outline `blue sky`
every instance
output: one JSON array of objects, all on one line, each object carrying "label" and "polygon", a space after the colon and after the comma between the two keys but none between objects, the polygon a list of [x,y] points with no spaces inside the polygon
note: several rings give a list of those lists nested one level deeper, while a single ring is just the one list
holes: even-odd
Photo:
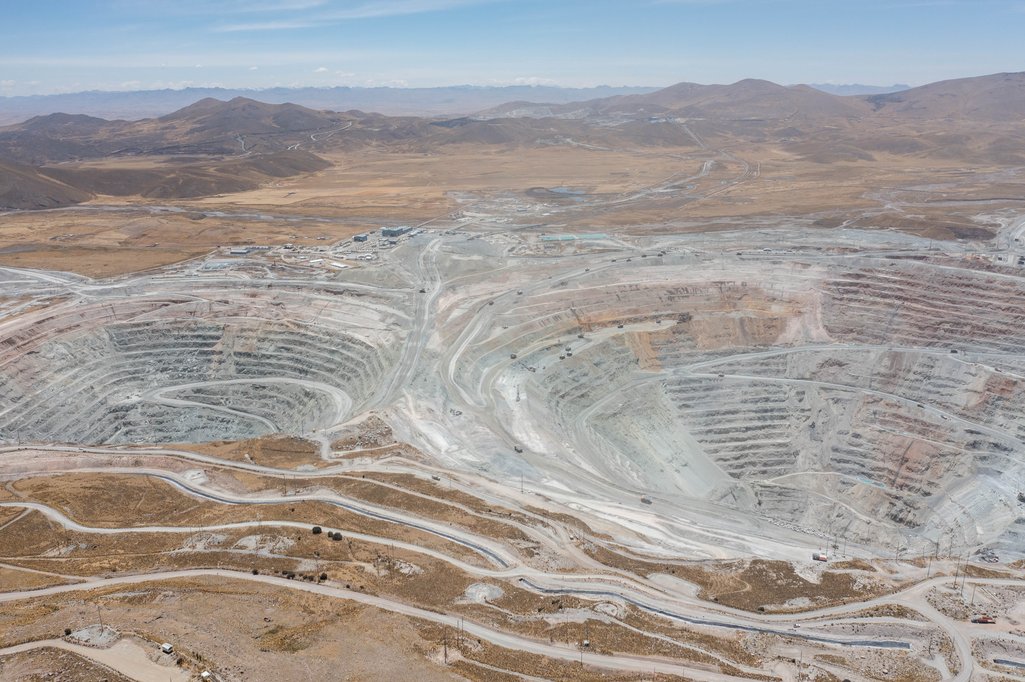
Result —
[{"label": "blue sky", "polygon": [[361,85],[428,86],[462,84],[667,85],[677,82],[726,83],[753,76],[783,83],[812,82],[886,84],[919,84],[947,78],[1025,70],[1025,0],[137,0],[0,0],[4,28],[0,48],[0,95],[40,94],[94,89],[123,90],[195,86],[251,87]]}]

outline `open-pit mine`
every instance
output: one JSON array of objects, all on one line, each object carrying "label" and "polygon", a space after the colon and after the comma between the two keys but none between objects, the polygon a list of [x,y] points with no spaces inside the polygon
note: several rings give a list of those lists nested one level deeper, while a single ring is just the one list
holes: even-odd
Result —
[{"label": "open-pit mine", "polygon": [[[884,104],[744,81],[732,93],[798,97],[798,117],[760,112],[762,129],[735,112],[699,115],[680,102],[629,112],[630,99],[411,122],[373,115],[309,112],[297,128],[204,140],[190,136],[218,112],[239,122],[260,103],[201,103],[160,120],[182,149],[138,137],[123,120],[113,136],[160,152],[118,155],[90,125],[95,159],[69,159],[38,144],[45,122],[0,128],[0,146],[54,201],[0,214],[0,679],[69,670],[74,679],[374,680],[1025,680],[1025,250],[1022,159],[980,152],[1022,131],[997,120],[953,151],[905,153],[895,140],[937,137],[942,116],[909,124]],[[850,122],[845,145],[823,138],[837,116]],[[823,158],[826,151],[851,148],[872,153]],[[40,159],[24,152],[29,127]]]}]

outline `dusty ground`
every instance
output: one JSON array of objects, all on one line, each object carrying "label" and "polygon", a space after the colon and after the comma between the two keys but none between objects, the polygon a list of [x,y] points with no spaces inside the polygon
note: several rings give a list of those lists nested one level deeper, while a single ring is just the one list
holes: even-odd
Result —
[{"label": "dusty ground", "polygon": [[132,682],[131,678],[125,676],[103,665],[85,658],[75,653],[54,648],[44,648],[5,656],[0,656],[0,679],[12,682]]},{"label": "dusty ground", "polygon": [[[28,500],[39,501],[62,510],[70,517],[82,523],[104,527],[122,527],[126,516],[133,521],[128,525],[140,526],[164,524],[185,526],[230,523],[234,520],[303,520],[312,524],[331,525],[332,520],[347,518],[344,528],[361,528],[367,533],[373,528],[383,528],[380,522],[316,502],[298,502],[294,505],[259,505],[257,514],[242,508],[189,497],[170,487],[166,482],[149,477],[123,476],[100,474],[75,474],[33,479],[23,479],[13,484],[12,489]],[[325,488],[380,506],[414,512],[422,516],[465,527],[488,536],[523,541],[530,540],[521,530],[505,521],[514,519],[532,526],[534,521],[508,511],[484,505],[471,496],[421,482],[411,489],[425,491],[437,500],[376,483],[371,476],[356,474],[317,479],[313,486],[304,485],[302,479],[280,479],[237,473],[237,477],[248,480],[253,491],[278,490],[295,493],[305,489]],[[468,514],[457,505],[462,504],[476,511],[481,515]]]},{"label": "dusty ground", "polygon": [[83,207],[64,210],[6,214],[0,217],[0,264],[18,267],[53,269],[74,272],[92,277],[107,277],[154,268],[200,256],[222,247],[244,244],[321,244],[320,236],[335,241],[365,230],[373,225],[368,223],[336,221],[326,222],[301,221],[287,222],[246,218],[205,216],[198,211],[186,209],[182,212],[152,212],[144,206],[112,199],[93,204],[112,205],[114,210]]},{"label": "dusty ground", "polygon": [[240,441],[225,441],[202,444],[186,444],[170,446],[171,447],[214,456],[224,460],[245,462],[282,469],[294,469],[301,466],[323,467],[328,464],[320,456],[319,443],[295,437],[275,436]]},{"label": "dusty ground", "polygon": [[[397,679],[412,674],[423,680],[452,680],[452,673],[424,658],[421,652],[432,647],[413,623],[394,615],[345,602],[254,585],[241,585],[208,579],[174,583],[163,583],[126,590],[109,589],[87,594],[6,605],[0,617],[0,643],[6,646],[16,642],[56,636],[66,627],[74,629],[95,623],[98,606],[106,625],[149,641],[155,649],[161,642],[171,641],[190,669],[197,671],[211,665],[226,681],[291,679],[301,651],[301,665],[309,679],[356,679],[379,680]],[[224,612],[232,613],[232,627],[225,627]]]},{"label": "dusty ground", "polygon": [[569,147],[512,149],[499,146],[477,145],[453,145],[433,153],[397,153],[393,151],[328,152],[323,155],[335,166],[312,176],[286,180],[264,189],[202,200],[198,205],[215,206],[284,206],[299,214],[329,210],[338,215],[398,217],[423,220],[453,210],[457,205],[449,196],[464,193],[525,192],[534,187],[580,187],[596,193],[619,193],[649,186],[685,169],[699,170],[701,164],[691,149],[627,150],[604,151]]},{"label": "dusty ground", "polygon": [[[48,575],[27,570],[20,570],[6,566],[0,566],[0,590],[4,591],[25,590],[67,583],[68,581],[58,576]],[[9,555],[7,559],[15,559],[17,555]]]},{"label": "dusty ground", "polygon": [[283,520],[299,522],[342,530],[348,530],[417,543],[427,547],[443,548],[448,553],[474,563],[483,561],[479,554],[442,538],[417,530],[369,518],[320,502],[301,501],[293,504],[272,504],[249,506],[223,504],[194,498],[176,491],[165,482],[144,477],[125,477],[85,474],[21,480],[15,489],[27,500],[41,502],[60,510],[72,519],[86,525],[111,528],[130,526],[146,526],[159,525],[189,527],[214,525],[246,521]]},{"label": "dusty ground", "polygon": [[[72,532],[55,534],[33,517],[0,541],[0,553],[21,553],[25,558],[12,558],[21,564],[84,575],[144,572],[213,566],[273,574],[297,573],[297,580],[310,576],[315,581],[322,571],[330,583],[363,593],[394,596],[403,601],[464,614],[475,621],[544,640],[572,643],[580,639],[583,620],[597,618],[591,602],[572,597],[550,598],[503,583],[504,595],[493,603],[476,604],[463,600],[469,586],[480,579],[460,574],[444,563],[390,547],[350,541],[332,543],[324,537],[290,536],[269,528],[254,536],[258,531],[197,532],[190,535],[136,534],[125,536],[97,536]],[[752,664],[758,662],[737,645],[737,639],[712,636],[660,623],[658,619],[631,609],[622,620],[632,627],[660,630],[672,639],[667,642],[624,629],[617,621],[587,620],[593,652],[653,654],[719,668],[721,658]],[[294,632],[272,632],[281,647],[296,647]],[[579,623],[558,621],[566,615]]]},{"label": "dusty ground", "polygon": [[[810,227],[858,226],[892,229],[942,239],[991,235],[996,225],[978,223],[970,206],[950,207],[952,200],[985,201],[991,208],[1021,193],[1020,180],[999,167],[975,167],[969,177],[961,163],[878,154],[874,160],[824,164],[778,148],[743,143],[725,156],[713,150],[659,148],[603,150],[570,147],[513,149],[496,146],[454,145],[428,154],[373,150],[325,152],[333,166],[323,171],[269,183],[259,189],[196,200],[173,200],[181,212],[154,211],[160,202],[104,196],[76,209],[4,215],[0,239],[0,265],[68,270],[98,278],[158,267],[206,254],[219,247],[240,244],[313,244],[336,241],[398,220],[415,224],[450,215],[493,216],[498,201],[525,211],[522,221],[555,212],[566,231],[612,229],[638,234],[708,231],[758,225],[769,217],[798,216]],[[1004,172],[1000,182],[985,184],[971,179]],[[570,188],[581,196],[554,194],[543,188]],[[712,163],[706,176],[699,177],[704,162]],[[270,219],[253,218],[263,213],[278,217]],[[203,215],[220,210],[230,215]]]},{"label": "dusty ground", "polygon": [[662,563],[628,557],[611,551],[595,543],[585,543],[582,547],[588,554],[607,566],[621,568],[646,575],[671,575],[699,585],[702,598],[730,607],[752,611],[777,612],[792,612],[847,603],[852,600],[869,598],[894,590],[897,584],[871,570],[812,566],[811,576],[800,575],[791,562],[754,559],[746,561]]},{"label": "dusty ground", "polygon": [[384,447],[395,443],[394,435],[390,426],[377,415],[371,415],[366,418],[352,425],[348,425],[334,433],[334,439],[330,446],[334,450],[361,450]]}]

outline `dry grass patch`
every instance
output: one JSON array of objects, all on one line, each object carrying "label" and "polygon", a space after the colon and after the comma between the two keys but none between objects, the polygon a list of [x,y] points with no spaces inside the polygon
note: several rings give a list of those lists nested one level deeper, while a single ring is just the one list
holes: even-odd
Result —
[{"label": "dry grass patch", "polygon": [[[116,586],[9,603],[0,612],[0,646],[58,636],[65,627],[77,628],[96,623],[98,605],[105,624],[155,644],[169,640],[193,668],[215,669],[225,679],[280,680],[284,682],[338,679],[412,679],[435,682],[451,679],[450,671],[422,656],[433,645],[420,636],[417,621],[345,600],[241,580],[201,577]],[[302,665],[290,649],[301,647]]]},{"label": "dry grass patch", "polygon": [[69,271],[96,278],[108,277],[156,268],[206,254],[220,247],[241,244],[279,245],[290,242],[300,245],[324,245],[317,237],[323,236],[333,241],[346,238],[371,226],[365,222],[343,222],[291,223],[283,230],[279,221],[245,219],[230,217],[205,217],[195,212],[153,214],[144,209],[145,202],[121,199],[102,202],[117,204],[118,210],[71,210],[40,212],[25,212],[4,215],[4,231],[0,238],[0,265]]},{"label": "dry grass patch", "polygon": [[[446,642],[453,668],[471,680],[483,682],[507,679],[513,680],[522,679],[521,675],[527,675],[544,679],[577,682],[600,680],[611,682],[632,682],[638,679],[636,674],[620,673],[586,665],[586,652],[584,656],[584,663],[559,661],[536,655],[495,646],[486,641],[468,637],[459,638],[454,630],[430,623],[422,623],[419,628],[421,636],[434,643],[430,650],[423,652],[436,658]],[[686,679],[674,675],[662,674],[650,679],[666,682]],[[490,667],[520,674],[506,677]],[[484,664],[490,668],[478,667],[475,662]]]},{"label": "dry grass patch", "polygon": [[72,272],[94,278],[104,278],[161,267],[204,255],[211,249],[165,248],[122,248],[80,247],[76,246],[62,247],[34,244],[12,248],[0,250],[0,265],[22,268]]},{"label": "dry grass patch", "polygon": [[149,526],[153,525],[195,528],[247,521],[295,521],[332,529],[351,531],[412,543],[437,550],[471,563],[487,565],[486,559],[470,549],[427,532],[357,514],[327,503],[306,501],[290,503],[251,505],[222,504],[189,496],[163,481],[151,477],[113,474],[64,474],[59,476],[22,479],[15,484],[17,490],[27,498],[61,510],[69,517],[83,524],[108,528]]},{"label": "dry grass patch", "polygon": [[66,584],[70,581],[58,576],[50,575],[0,566],[0,591],[7,592],[36,589],[55,585]]},{"label": "dry grass patch", "polygon": [[[701,588],[699,597],[731,607],[751,611],[771,610],[775,612],[799,612],[868,599],[890,592],[896,587],[885,581],[842,571],[828,570],[821,573],[819,582],[813,582],[800,577],[789,562],[761,560],[718,562],[703,562],[672,564],[628,557],[593,543],[586,543],[582,548],[595,559],[611,567],[623,569],[645,576],[658,573],[668,574],[696,584]],[[785,606],[791,600],[807,600],[802,606]]]},{"label": "dry grass patch", "polygon": [[[24,509],[15,507],[0,507],[0,527],[3,527],[4,525],[9,523],[25,511]],[[0,487],[0,500],[8,501],[15,498],[8,491],[6,496],[3,495],[4,491]]]},{"label": "dry grass patch", "polygon": [[72,680],[76,682],[133,682],[132,678],[127,677],[106,666],[69,651],[57,648],[46,647],[0,657],[0,678],[14,682],[47,682],[65,680]]},{"label": "dry grass patch", "polygon": [[202,444],[185,444],[168,446],[177,449],[186,450],[226,460],[247,462],[258,465],[282,469],[292,469],[304,465],[318,468],[330,465],[320,455],[320,447],[318,443],[297,437],[275,435],[238,441],[218,441]]},{"label": "dry grass patch", "polygon": [[492,145],[451,144],[428,153],[368,148],[352,151],[326,151],[320,154],[335,166],[311,175],[287,179],[256,190],[200,200],[196,205],[210,206],[283,207],[295,214],[313,213],[357,217],[379,217],[414,221],[432,218],[459,208],[450,195],[460,193],[526,192],[535,187],[578,186],[591,193],[616,194],[643,189],[678,173],[698,173],[703,160],[697,157],[681,159],[680,154],[693,154],[694,149],[596,150],[565,146],[528,148]]}]

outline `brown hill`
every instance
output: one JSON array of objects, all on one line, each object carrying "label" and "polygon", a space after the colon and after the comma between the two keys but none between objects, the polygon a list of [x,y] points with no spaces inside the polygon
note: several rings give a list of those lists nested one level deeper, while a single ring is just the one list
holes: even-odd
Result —
[{"label": "brown hill", "polygon": [[720,120],[760,120],[846,118],[856,118],[871,112],[871,107],[858,99],[835,96],[807,86],[781,86],[764,80],[748,79],[729,85],[703,85],[692,83],[681,83],[647,94],[620,96],[564,105],[512,103],[480,113],[479,118],[514,117],[536,117],[581,118],[608,116],[625,117],[658,116],[669,115],[688,118],[710,118]]},{"label": "brown hill", "polygon": [[895,93],[870,96],[859,98],[872,107],[875,113],[896,118],[935,119],[955,119],[992,122],[1020,122],[1025,120],[1025,73],[1002,73],[985,76],[943,81]]},{"label": "brown hill", "polygon": [[150,198],[193,198],[255,189],[272,178],[280,178],[318,171],[330,166],[328,162],[312,153],[301,151],[286,151],[276,153],[218,160],[204,160],[172,164],[155,163],[150,168],[107,168],[69,164],[60,166],[37,168],[9,162],[0,162],[0,210],[31,210],[63,207],[86,201],[96,195],[127,196],[139,195]]},{"label": "brown hill", "polygon": [[0,210],[31,210],[63,207],[84,201],[92,197],[88,192],[42,174],[38,169],[7,162],[0,161]]},{"label": "brown hill", "polygon": [[117,151],[120,144],[118,140],[127,125],[125,121],[108,121],[86,116],[73,116],[59,113],[33,118],[21,124],[0,129],[0,156],[26,164],[37,165],[50,161],[59,161],[107,156]]},{"label": "brown hill", "polygon": [[228,102],[206,99],[164,117],[137,121],[107,121],[90,117],[59,114],[34,118],[21,124],[0,128],[0,156],[30,165],[118,156],[181,154],[210,154],[221,155],[245,152],[278,152],[311,140],[311,135],[343,127],[350,119],[343,115],[316,111],[292,104],[270,105],[243,98],[237,98]]},{"label": "brown hill", "polygon": [[868,112],[869,108],[859,101],[846,99],[804,86],[786,87],[762,80],[748,79],[729,85],[698,85],[691,83],[681,83],[649,94],[618,97],[599,105],[598,111],[619,112],[641,111],[647,113],[669,113],[690,118],[748,119],[833,118],[858,117]]},{"label": "brown hill", "polygon": [[225,103],[212,98],[206,98],[173,113],[155,120],[165,124],[171,124],[176,131],[184,128],[184,135],[194,139],[203,139],[211,136],[238,135],[266,135],[313,132],[330,127],[340,122],[338,116],[288,103],[278,105],[265,103],[242,97],[237,97]]},{"label": "brown hill", "polygon": [[311,153],[302,151],[285,151],[266,155],[256,155],[224,160],[205,160],[197,162],[168,165],[155,165],[149,169],[129,168],[106,168],[63,166],[42,168],[41,172],[58,181],[91,193],[118,196],[140,195],[149,198],[191,198],[244,191],[256,188],[270,179],[294,176],[324,169],[331,164]]},{"label": "brown hill", "polygon": [[[0,166],[0,206],[7,208],[47,208],[74,204],[97,194],[165,198],[191,198],[253,189],[272,178],[286,177],[321,170],[330,164],[314,154],[297,148],[300,144],[313,145],[319,133],[329,137],[332,131],[346,127],[352,119],[343,115],[315,111],[291,104],[270,105],[238,97],[228,102],[206,99],[162,118],[137,121],[107,121],[89,116],[58,114],[33,118],[20,124],[0,129],[0,153],[14,162]],[[153,157],[153,163],[88,163],[100,159]],[[179,160],[167,163],[168,155]]]}]

